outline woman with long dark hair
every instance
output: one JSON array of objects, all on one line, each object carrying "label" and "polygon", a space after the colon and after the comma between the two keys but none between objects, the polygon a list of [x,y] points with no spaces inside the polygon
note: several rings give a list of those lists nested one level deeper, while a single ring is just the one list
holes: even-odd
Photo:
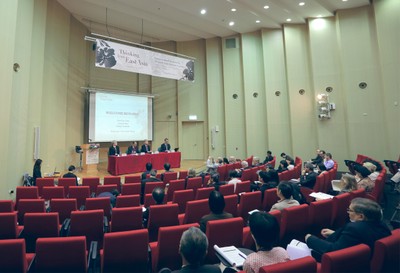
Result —
[{"label": "woman with long dark hair", "polygon": [[33,169],[33,185],[36,185],[36,180],[37,178],[41,178],[42,176],[41,171],[41,167],[42,161],[41,159],[37,159],[35,162]]}]

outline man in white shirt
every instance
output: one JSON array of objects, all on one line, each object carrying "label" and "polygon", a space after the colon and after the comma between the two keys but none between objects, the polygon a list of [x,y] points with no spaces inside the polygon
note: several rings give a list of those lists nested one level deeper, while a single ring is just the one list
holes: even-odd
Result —
[{"label": "man in white shirt", "polygon": [[329,170],[333,168],[334,166],[334,160],[333,162],[331,153],[326,153],[325,156],[324,164],[327,170]]}]

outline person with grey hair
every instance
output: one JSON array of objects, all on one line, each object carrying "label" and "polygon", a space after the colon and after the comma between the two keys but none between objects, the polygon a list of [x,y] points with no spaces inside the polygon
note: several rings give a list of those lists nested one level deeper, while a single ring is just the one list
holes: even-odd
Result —
[{"label": "person with grey hair", "polygon": [[[183,273],[187,272],[194,273],[221,273],[220,268],[216,265],[203,265],[203,261],[207,253],[208,245],[208,240],[206,236],[199,228],[195,227],[191,227],[183,233],[180,242],[179,248],[179,252],[182,258],[182,268],[178,270],[173,271],[172,273]],[[164,273],[171,272],[171,270],[163,268],[165,269],[160,270],[159,273]]]},{"label": "person with grey hair", "polygon": [[388,236],[391,235],[391,231],[382,220],[383,216],[381,207],[376,202],[366,198],[353,198],[347,211],[349,216],[350,222],[346,224],[341,228],[335,231],[325,228],[321,230],[321,235],[326,238],[325,240],[310,234],[305,235],[305,240],[308,246],[313,250],[312,254],[318,261],[324,253],[334,251],[361,244],[366,244],[373,250],[375,241]]},{"label": "person with grey hair", "polygon": [[113,142],[112,140],[111,147],[110,145],[108,155],[111,156],[116,156],[120,155],[120,149],[117,143],[118,142],[114,140]]}]

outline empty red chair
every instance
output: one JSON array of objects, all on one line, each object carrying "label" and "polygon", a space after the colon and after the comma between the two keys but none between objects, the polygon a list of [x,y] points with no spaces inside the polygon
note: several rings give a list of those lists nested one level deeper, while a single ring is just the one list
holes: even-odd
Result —
[{"label": "empty red chair", "polygon": [[250,180],[248,181],[252,180],[253,174],[254,172],[256,172],[251,169],[245,169],[242,171],[241,180],[243,181]]},{"label": "empty red chair", "polygon": [[59,221],[61,224],[66,220],[64,219],[70,218],[71,213],[72,211],[76,211],[78,209],[77,205],[77,201],[75,198],[71,198],[55,199],[55,198],[50,200],[50,208],[51,212],[56,212],[58,213]]},{"label": "empty red chair", "polygon": [[370,271],[370,256],[371,252],[369,247],[363,243],[358,245],[339,250],[331,252],[326,253],[322,255],[321,266],[320,272],[329,273],[364,273]]},{"label": "empty red chair", "polygon": [[121,192],[121,177],[117,176],[105,176],[104,178],[103,185],[114,185],[116,186],[118,191]]},{"label": "empty red chair", "polygon": [[179,208],[179,213],[184,213],[186,208],[186,204],[188,201],[192,201],[194,198],[194,194],[193,189],[186,189],[188,190],[183,190],[175,191],[173,197],[172,203],[174,203],[178,204]]},{"label": "empty red chair", "polygon": [[317,271],[317,263],[314,258],[313,258],[309,256],[306,257],[281,263],[271,264],[273,265],[264,266],[260,268],[259,273],[300,273],[316,273]]},{"label": "empty red chair", "polygon": [[23,236],[26,241],[26,251],[31,253],[35,252],[35,244],[37,239],[43,237],[58,237],[60,232],[59,218],[57,212],[53,212],[47,213],[26,213],[24,217],[24,223]]},{"label": "empty red chair", "polygon": [[150,193],[151,194],[153,190],[157,187],[165,188],[164,187],[164,183],[162,182],[147,182],[145,185],[145,192],[143,193],[148,194]]},{"label": "empty red chair", "polygon": [[232,184],[225,184],[227,185],[223,185],[219,187],[219,191],[222,195],[227,196],[225,195],[230,195],[234,194],[234,185]]},{"label": "empty red chair", "polygon": [[65,198],[64,187],[60,187],[56,186],[49,187],[45,186],[42,190],[42,198],[45,200],[50,200],[54,198]]},{"label": "empty red chair", "polygon": [[0,213],[7,212],[13,212],[14,210],[14,205],[12,200],[0,200]]},{"label": "empty red chair", "polygon": [[279,198],[277,195],[277,190],[276,188],[272,188],[272,189],[265,190],[264,193],[262,206],[263,210],[267,211],[268,213],[272,207],[279,199]]},{"label": "empty red chair", "polygon": [[379,203],[382,197],[384,189],[386,178],[386,168],[385,170],[384,168],[375,181],[375,185],[371,193],[368,193],[366,194],[367,198],[368,198]]},{"label": "empty red chair", "polygon": [[218,166],[217,171],[220,177],[220,181],[226,181],[228,177],[228,174],[229,172],[227,168],[228,165],[220,165],[222,166]]},{"label": "empty red chair", "polygon": [[202,182],[202,177],[192,177],[187,179],[186,189],[193,189],[195,193],[197,190],[198,189],[202,187],[203,180]]},{"label": "empty red chair", "polygon": [[118,190],[118,186],[115,184],[112,184],[108,185],[98,185],[96,191],[96,196],[98,196],[100,194],[104,192],[111,192],[115,190]]},{"label": "empty red chair", "polygon": [[122,195],[132,195],[141,194],[141,184],[139,183],[129,183],[131,184],[126,184],[122,185]]},{"label": "empty red chair", "polygon": [[48,187],[53,187],[54,185],[54,178],[37,178],[36,181],[36,185],[38,188],[39,196],[42,196],[42,191],[43,187],[47,186]]},{"label": "empty red chair", "polygon": [[39,198],[38,187],[34,186],[30,187],[16,187],[16,195],[15,208],[17,211],[18,207],[19,200],[24,199],[37,199]]},{"label": "empty red chair", "polygon": [[133,175],[125,176],[125,179],[124,184],[131,184],[136,183],[140,184],[141,182],[141,174],[135,174],[137,175]]},{"label": "empty red chair", "polygon": [[338,195],[333,198],[333,205],[332,212],[331,227],[336,228],[342,227],[345,223],[349,221],[347,210],[350,204],[352,198],[351,197],[350,193],[344,193],[339,195]]},{"label": "empty red chair", "polygon": [[186,207],[185,213],[181,218],[181,215],[179,219],[181,224],[198,223],[203,216],[209,214],[210,212],[209,206],[208,203],[208,199],[202,199],[200,200],[195,200],[187,202]]},{"label": "empty red chair", "polygon": [[26,254],[25,242],[24,239],[9,239],[7,240],[0,240],[0,272],[19,272],[24,273],[28,272],[29,266],[35,254]]},{"label": "empty red chair", "polygon": [[72,211],[71,214],[70,228],[69,232],[69,236],[86,236],[87,245],[89,248],[92,241],[97,241],[101,249],[102,246],[104,228],[103,230],[104,210],[91,210],[89,211]]},{"label": "empty red chair", "polygon": [[89,186],[90,190],[90,194],[95,194],[96,192],[97,186],[100,185],[100,178],[98,177],[86,177],[82,179],[82,186]]},{"label": "empty red chair", "polygon": [[295,206],[287,208],[282,210],[281,219],[280,231],[281,245],[286,246],[292,239],[303,240],[306,233],[308,233],[309,224],[308,215],[308,205],[304,203],[303,205]]},{"label": "empty red chair", "polygon": [[68,197],[69,193],[69,187],[72,186],[78,186],[75,178],[59,178],[58,181],[58,186],[60,187],[64,187],[65,198],[66,197]]},{"label": "empty red chair", "polygon": [[206,188],[201,188],[197,189],[195,196],[196,201],[197,200],[204,199],[208,199],[210,194],[214,189],[215,191],[214,187],[204,187]]},{"label": "empty red chair", "polygon": [[104,236],[104,240],[103,249],[100,250],[101,262],[101,268],[102,272],[148,272],[148,245],[149,241],[148,236],[148,232],[145,228],[141,230],[135,230],[119,232],[107,233]]},{"label": "empty red chair", "polygon": [[180,171],[179,172],[179,179],[186,179],[186,178],[188,175],[188,170],[182,170]]},{"label": "empty red chair", "polygon": [[157,272],[161,269],[166,267],[172,270],[177,270],[181,268],[181,257],[179,253],[179,246],[181,237],[183,232],[189,228],[194,226],[196,227],[200,226],[197,224],[185,224],[187,225],[182,225],[167,227],[161,227],[159,230],[158,238],[157,242],[150,243],[150,245],[152,256],[152,264],[153,272]]},{"label": "empty red chair", "polygon": [[318,201],[314,202],[309,203],[309,217],[310,233],[319,234],[320,234],[321,229],[324,228],[330,227],[331,221],[331,217],[333,205],[333,200],[331,199],[326,199]]},{"label": "empty red chair", "polygon": [[18,223],[19,225],[23,225],[24,221],[24,217],[25,213],[32,212],[45,212],[45,201],[42,199],[22,199],[19,201],[18,210]]},{"label": "empty red chair", "polygon": [[116,202],[116,206],[117,208],[128,207],[133,207],[140,206],[140,195],[138,194],[134,195],[121,195],[117,196]]},{"label": "empty red chair", "polygon": [[83,206],[85,205],[86,198],[89,198],[90,196],[90,187],[88,186],[73,186],[69,187],[69,198],[73,198],[77,200],[77,203],[78,209]]},{"label": "empty red chair", "polygon": [[18,226],[17,217],[17,212],[11,212],[7,213],[0,213],[0,239],[17,239],[23,229],[23,227],[22,226]]},{"label": "empty red chair", "polygon": [[36,252],[34,268],[34,272],[59,272],[61,269],[65,272],[87,272],[86,240],[84,236],[75,236],[73,237],[45,238],[39,238],[36,243]]},{"label": "empty red chair", "polygon": [[171,180],[177,180],[178,174],[177,172],[167,172],[163,173],[163,178],[162,182],[163,181],[165,185],[168,183],[170,183]]},{"label": "empty red chair", "polygon": [[248,212],[253,210],[256,209],[260,209],[261,205],[261,192],[259,191],[253,191],[255,192],[251,192],[243,193],[240,197],[240,202],[238,205],[238,216],[243,218],[244,225],[246,224],[249,216]]},{"label": "empty red chair", "polygon": [[172,201],[173,195],[174,192],[180,190],[184,190],[185,188],[185,181],[184,179],[180,179],[178,180],[171,180],[169,183],[167,194],[167,201]]},{"label": "empty red chair", "polygon": [[111,218],[111,207],[110,198],[108,197],[100,197],[95,198],[87,198],[85,204],[85,209],[88,210],[95,210],[102,209],[104,212],[104,217],[105,215],[108,219],[109,221]]},{"label": "empty red chair", "polygon": [[327,193],[331,190],[332,190],[332,186],[330,178],[329,172],[324,172],[323,174],[324,180],[324,184],[322,192]]},{"label": "empty red chair", "polygon": [[156,241],[158,234],[158,228],[165,226],[173,226],[179,224],[178,217],[179,209],[178,204],[167,204],[163,205],[154,205],[150,206],[149,216],[148,223],[149,237],[151,242]]},{"label": "empty red chair", "polygon": [[364,198],[366,197],[366,193],[364,188],[362,188],[349,192],[351,196],[351,200],[358,197]]},{"label": "empty red chair", "polygon": [[207,256],[206,257],[206,263],[215,263],[219,262],[218,258],[215,256],[214,245],[221,247],[227,246],[231,246],[242,247],[243,229],[243,220],[241,217],[232,218],[220,220],[207,221],[206,235],[209,243]]},{"label": "empty red chair", "polygon": [[244,192],[250,192],[251,182],[249,181],[244,181],[236,183],[235,194],[238,194]]},{"label": "empty red chair", "polygon": [[112,211],[112,219],[110,223],[110,232],[115,232],[131,230],[139,229],[143,228],[142,219],[143,212],[142,211],[142,207],[126,207],[122,208],[113,208]]},{"label": "empty red chair", "polygon": [[392,235],[381,239],[375,242],[373,256],[371,260],[371,273],[379,273],[400,272],[400,265],[399,261],[400,251],[400,229],[392,230]]},{"label": "empty red chair", "polygon": [[231,195],[224,196],[225,203],[225,207],[224,211],[230,213],[235,217],[238,216],[238,196],[235,194]]}]

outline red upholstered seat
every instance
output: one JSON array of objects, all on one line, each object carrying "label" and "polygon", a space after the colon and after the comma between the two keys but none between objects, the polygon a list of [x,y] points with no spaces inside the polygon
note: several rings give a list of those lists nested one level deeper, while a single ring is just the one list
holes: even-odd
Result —
[{"label": "red upholstered seat", "polygon": [[141,181],[141,174],[137,174],[133,175],[125,176],[125,180],[124,183],[127,184],[139,183],[140,185]]},{"label": "red upholstered seat", "polygon": [[198,223],[203,216],[209,214],[210,212],[209,206],[208,203],[208,199],[203,199],[199,200],[189,201],[186,206],[185,214],[181,217],[180,218],[180,224]]},{"label": "red upholstered seat", "polygon": [[238,216],[243,218],[244,225],[246,224],[249,216],[249,211],[251,211],[255,209],[260,209],[261,207],[261,192],[259,191],[255,191],[253,192],[249,192],[243,193],[240,197],[240,202],[238,205]]},{"label": "red upholstered seat", "polygon": [[17,272],[26,273],[33,258],[35,254],[26,254],[25,241],[24,239],[9,239],[5,240],[0,240],[0,272]]},{"label": "red upholstered seat", "polygon": [[77,200],[77,204],[78,208],[79,208],[84,205],[85,205],[86,198],[89,198],[90,196],[90,187],[88,186],[72,186],[70,187],[69,188],[69,198],[73,198]]},{"label": "red upholstered seat", "polygon": [[308,256],[306,257],[281,263],[278,263],[262,267],[260,269],[259,273],[316,273],[317,271],[317,262],[312,257]]},{"label": "red upholstered seat", "polygon": [[225,184],[227,185],[223,185],[219,187],[219,191],[222,195],[227,196],[225,195],[230,195],[234,194],[234,185],[232,184]]},{"label": "red upholstered seat", "polygon": [[142,207],[138,206],[134,207],[112,208],[112,219],[110,223],[110,232],[115,232],[131,230],[139,229],[143,229],[142,218],[143,213],[142,211]]},{"label": "red upholstered seat", "polygon": [[188,170],[182,170],[180,171],[179,172],[179,179],[186,179],[186,178],[188,174]]},{"label": "red upholstered seat", "polygon": [[16,193],[15,210],[19,209],[18,208],[18,204],[21,199],[37,199],[39,198],[38,187],[34,186],[30,187],[17,187],[16,189]]},{"label": "red upholstered seat", "polygon": [[0,213],[0,239],[14,239],[18,238],[19,235],[23,228],[22,226],[18,226],[17,221],[17,212],[6,212],[4,213]]},{"label": "red upholstered seat", "polygon": [[308,233],[309,224],[308,217],[309,209],[307,204],[302,204],[304,205],[295,206],[287,208],[282,210],[280,230],[281,245],[284,246],[292,240],[292,239],[303,240],[306,233]]},{"label": "red upholstered seat", "polygon": [[262,209],[266,211],[270,211],[270,210],[275,203],[279,200],[279,197],[277,195],[277,189],[275,188],[271,188],[273,189],[268,189],[264,191],[263,201],[262,205]]},{"label": "red upholstered seat", "polygon": [[163,175],[163,181],[165,186],[168,182],[169,184],[171,180],[177,180],[178,174],[177,172],[165,172]]},{"label": "red upholstered seat", "polygon": [[171,180],[169,183],[167,195],[167,201],[172,201],[173,196],[174,192],[180,190],[184,190],[185,188],[185,181],[184,179],[180,179],[178,180]]},{"label": "red upholstered seat", "polygon": [[14,210],[14,204],[12,200],[0,200],[0,213],[7,212],[13,212]]},{"label": "red upholstered seat", "polygon": [[139,183],[132,183],[126,184],[122,185],[122,195],[132,195],[141,194],[141,184]]},{"label": "red upholstered seat", "polygon": [[132,195],[121,195],[117,196],[116,202],[116,206],[117,208],[128,207],[133,207],[140,206],[140,194],[136,194]]},{"label": "red upholstered seat", "polygon": [[42,198],[45,200],[50,200],[54,198],[64,198],[65,196],[64,187],[52,186],[49,187],[45,186],[42,190]]},{"label": "red upholstered seat", "polygon": [[74,198],[65,198],[61,199],[51,199],[50,204],[50,208],[51,212],[58,212],[59,222],[59,223],[63,223],[65,219],[70,218],[71,213],[72,211],[76,211],[78,209],[77,204],[77,200]]},{"label": "red upholstered seat", "polygon": [[156,241],[158,236],[158,228],[165,226],[173,226],[179,224],[178,218],[178,214],[179,210],[178,204],[166,204],[164,205],[156,205],[150,206],[149,216],[148,223],[149,237],[151,242]]},{"label": "red upholstered seat", "polygon": [[116,184],[111,184],[107,185],[98,185],[96,189],[96,196],[97,196],[102,193],[105,192],[112,192],[114,190],[118,190],[120,192],[118,189],[118,185]]},{"label": "red upholstered seat", "polygon": [[59,178],[58,181],[58,186],[60,187],[64,187],[64,188],[65,197],[68,197],[69,193],[69,187],[72,186],[76,186],[76,179],[74,178]]},{"label": "red upholstered seat", "polygon": [[350,194],[351,193],[344,193],[339,195],[338,195],[333,198],[333,205],[332,212],[331,227],[336,228],[342,227],[345,223],[349,221],[347,210],[350,204],[352,198]]},{"label": "red upholstered seat", "polygon": [[202,182],[202,177],[192,177],[187,179],[186,189],[193,189],[195,193],[197,190],[198,189],[202,187],[203,180]]},{"label": "red upholstered seat", "polygon": [[100,249],[102,247],[103,237],[103,226],[104,210],[91,210],[89,211],[71,211],[71,218],[69,236],[86,236],[87,245],[89,248],[92,241],[98,241]]},{"label": "red upholstered seat", "polygon": [[37,178],[36,181],[36,185],[38,188],[39,196],[42,196],[42,191],[43,187],[50,187],[54,186],[54,178]]},{"label": "red upholstered seat", "polygon": [[19,201],[18,210],[18,224],[23,226],[24,222],[24,217],[25,213],[32,212],[45,212],[45,201],[42,199],[22,199]]},{"label": "red upholstered seat", "polygon": [[250,192],[250,188],[251,182],[247,180],[248,181],[242,180],[243,181],[236,184],[235,194],[238,194],[244,192]]},{"label": "red upholstered seat", "polygon": [[371,273],[379,273],[400,272],[400,265],[399,261],[400,251],[400,229],[392,230],[392,235],[381,239],[376,241],[375,243],[373,256],[371,262]]},{"label": "red upholstered seat", "polygon": [[210,194],[214,189],[214,187],[207,187],[203,188],[199,188],[196,192],[195,197],[196,200],[204,199],[208,199]]},{"label": "red upholstered seat", "polygon": [[104,178],[103,185],[114,185],[116,186],[118,191],[121,192],[121,177],[119,176],[105,176]]},{"label": "red upholstered seat", "polygon": [[110,198],[108,197],[100,197],[102,198],[96,197],[98,198],[87,198],[85,204],[85,208],[87,211],[91,210],[95,210],[102,209],[104,212],[104,217],[105,215],[108,219],[109,221],[111,218],[111,207]]},{"label": "red upholstered seat", "polygon": [[188,190],[183,190],[175,191],[173,196],[172,203],[174,203],[178,204],[179,208],[179,213],[184,213],[186,209],[186,205],[188,201],[190,201],[194,200],[194,194],[193,189],[186,189]]},{"label": "red upholstered seat", "polygon": [[238,215],[238,196],[235,194],[230,195],[224,196],[225,203],[225,207],[224,211],[230,213],[235,217],[239,216]]},{"label": "red upholstered seat", "polygon": [[309,208],[309,222],[311,233],[320,234],[320,230],[323,228],[329,227],[331,223],[332,212],[333,204],[333,200],[331,199],[325,199],[327,200],[323,200],[312,202],[310,203]]},{"label": "red upholstered seat", "polygon": [[145,185],[145,189],[144,193],[147,194],[151,194],[153,190],[157,187],[165,188],[164,187],[164,183],[162,182],[147,182]]},{"label": "red upholstered seat", "polygon": [[89,186],[90,188],[90,194],[95,194],[96,192],[97,186],[100,185],[100,178],[98,177],[84,177],[82,180],[82,186]]}]

